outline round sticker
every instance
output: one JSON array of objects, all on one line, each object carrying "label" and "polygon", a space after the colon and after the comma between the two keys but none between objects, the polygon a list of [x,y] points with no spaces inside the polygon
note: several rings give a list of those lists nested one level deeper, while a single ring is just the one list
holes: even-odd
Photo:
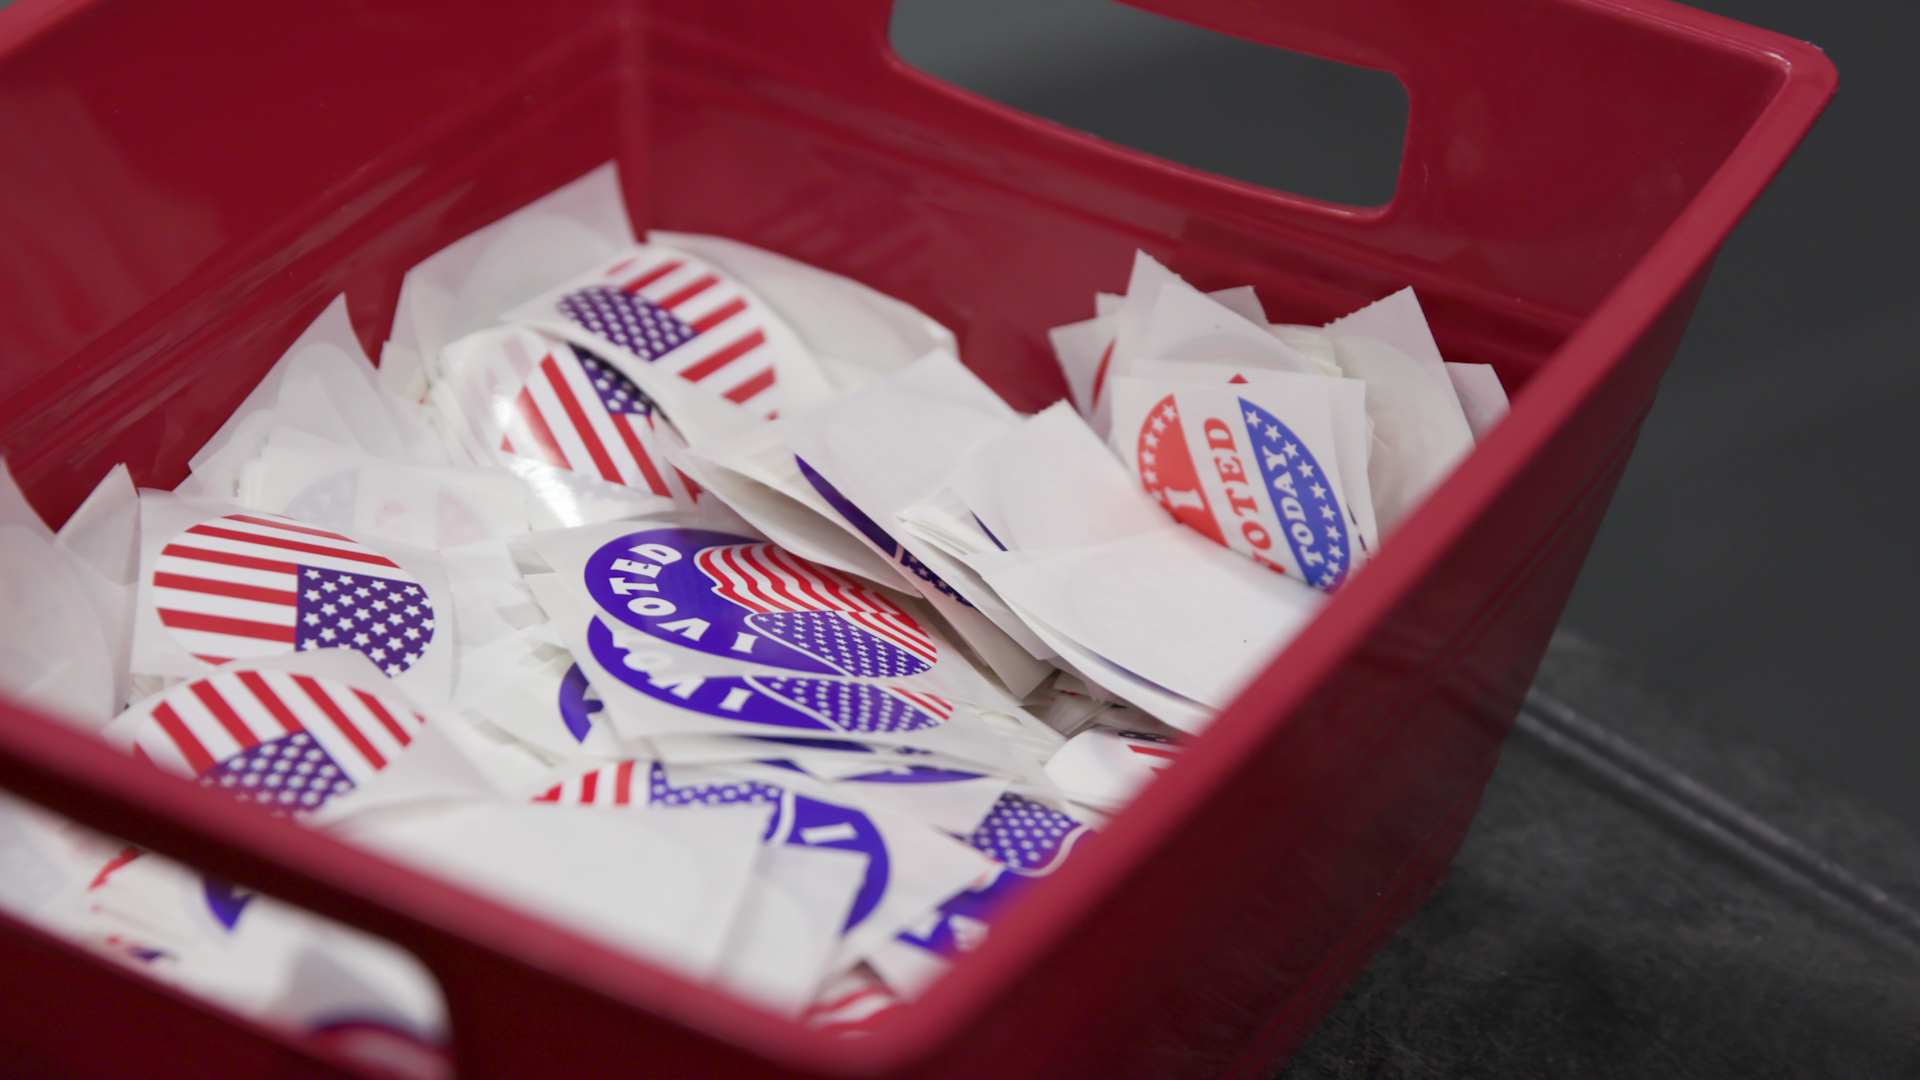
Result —
[{"label": "round sticker", "polygon": [[935,640],[904,608],[877,590],[830,569],[809,563],[771,544],[734,535],[698,529],[666,528],[635,533],[604,545],[587,560],[584,583],[601,610],[613,620],[683,648],[798,672],[865,678],[902,678],[928,671],[940,658]]},{"label": "round sticker", "polygon": [[669,374],[675,374],[760,416],[773,416],[778,404],[776,347],[768,336],[774,320],[733,280],[699,260],[650,245],[602,271],[597,279],[561,296],[555,303],[556,314],[597,338]]},{"label": "round sticker", "polygon": [[661,455],[654,429],[654,404],[638,387],[608,361],[580,347],[551,341],[508,410],[500,450],[539,461],[556,468],[647,491],[663,497],[690,497],[684,483]]},{"label": "round sticker", "polygon": [[1344,510],[1325,469],[1304,440],[1270,411],[1244,398],[1230,398],[1236,410],[1221,416],[1205,409],[1183,415],[1179,395],[1168,394],[1149,411],[1137,434],[1136,463],[1144,488],[1181,523],[1271,569],[1296,576],[1318,588],[1333,590],[1343,581],[1351,564],[1351,542]]},{"label": "round sticker", "polygon": [[174,687],[152,706],[133,737],[137,755],[279,814],[306,814],[370,778],[405,749],[426,720],[398,703],[331,679],[276,671],[226,671]]},{"label": "round sticker", "polygon": [[[594,660],[623,683],[664,703],[720,719],[782,727],[853,733],[880,733],[917,730],[937,726],[951,715],[953,704],[935,695],[845,680],[784,676],[701,676],[670,672],[670,658],[627,648],[600,619],[595,619],[588,628],[587,643]],[[562,689],[562,709],[565,716],[566,689]]]},{"label": "round sticker", "polygon": [[188,527],[161,550],[151,580],[158,617],[176,642],[199,659],[214,664],[324,648],[351,648],[360,651],[390,676],[399,676],[421,660],[435,633],[436,615],[424,589],[395,562],[344,536],[269,514],[234,514]]}]

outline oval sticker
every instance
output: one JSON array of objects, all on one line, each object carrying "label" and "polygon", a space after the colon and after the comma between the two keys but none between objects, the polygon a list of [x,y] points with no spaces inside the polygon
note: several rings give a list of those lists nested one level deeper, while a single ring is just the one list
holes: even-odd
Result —
[{"label": "oval sticker", "polygon": [[597,618],[588,626],[587,643],[594,660],[623,684],[665,703],[720,719],[782,727],[853,733],[879,733],[917,730],[936,726],[952,715],[952,703],[933,695],[845,680],[783,676],[705,676],[675,672],[670,658],[624,647],[605,624]]},{"label": "oval sticker", "polygon": [[687,649],[800,672],[866,678],[903,678],[927,671],[939,660],[938,647],[932,635],[890,597],[839,572],[807,562],[767,542],[708,530],[665,528],[634,533],[604,545],[587,560],[583,582],[601,611],[618,622]]}]

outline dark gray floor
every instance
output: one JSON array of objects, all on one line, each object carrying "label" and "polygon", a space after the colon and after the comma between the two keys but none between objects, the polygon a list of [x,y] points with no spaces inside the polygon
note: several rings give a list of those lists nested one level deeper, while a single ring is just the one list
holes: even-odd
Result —
[{"label": "dark gray floor", "polygon": [[[1725,249],[1564,622],[1630,659],[1673,693],[1913,824],[1920,825],[1920,724],[1913,693],[1920,640],[1920,568],[1908,554],[1920,512],[1913,486],[1920,457],[1920,355],[1920,125],[1912,114],[1920,96],[1920,6],[1897,0],[1708,0],[1714,12],[1811,40],[1827,49],[1841,71],[1841,91],[1825,117]],[[954,82],[1056,120],[1216,172],[1339,201],[1375,204],[1388,196],[1406,107],[1394,81],[1193,30],[1105,0],[897,0],[894,42],[904,58]]]},{"label": "dark gray floor", "polygon": [[1677,708],[1620,659],[1563,632],[1550,653],[1449,880],[1362,976],[1281,1075],[1290,1080],[1340,1080],[1447,1077],[1875,1077],[1920,1076],[1920,840],[1893,817],[1868,807],[1698,709]]},{"label": "dark gray floor", "polygon": [[1823,119],[1725,248],[1565,621],[1624,653],[1690,699],[1908,821],[1920,825],[1920,613],[1920,570],[1912,556],[1920,515],[1920,424],[1920,260],[1920,119],[1919,8],[1911,4],[1713,0],[1712,10],[1815,41],[1826,49],[1841,72],[1841,89]]}]

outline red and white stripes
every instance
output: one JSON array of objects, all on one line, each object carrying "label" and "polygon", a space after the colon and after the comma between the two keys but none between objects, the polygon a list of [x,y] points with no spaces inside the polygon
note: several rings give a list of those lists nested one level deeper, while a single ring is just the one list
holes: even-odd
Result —
[{"label": "red and white stripes", "polygon": [[607,276],[627,293],[643,297],[682,321],[695,332],[695,338],[653,361],[660,369],[698,384],[743,407],[765,416],[776,411],[776,370],[766,328],[768,317],[731,281],[711,267],[690,258],[650,250],[608,270]]},{"label": "red and white stripes", "polygon": [[596,378],[605,381],[619,376],[590,372],[570,348],[555,347],[543,354],[513,402],[501,443],[501,450],[542,461],[559,469],[591,475],[611,483],[641,489],[663,497],[688,500],[692,497],[685,479],[661,456],[651,414],[641,411],[623,411],[607,406],[604,389],[595,385]]},{"label": "red and white stripes", "polygon": [[935,640],[912,616],[890,599],[836,571],[807,562],[769,543],[711,547],[697,555],[696,563],[715,584],[717,593],[752,612],[832,611],[840,613],[859,626],[932,664],[939,661]]},{"label": "red and white stripes", "polygon": [[270,670],[228,670],[175,687],[150,707],[134,734],[135,753],[170,771],[196,778],[266,742],[304,732],[312,738],[355,784],[366,781],[408,747],[426,719],[395,701],[327,678]]},{"label": "red and white stripes", "polygon": [[649,800],[650,762],[626,760],[572,777],[535,797],[532,801],[575,805],[610,807],[645,806]]},{"label": "red and white stripes", "polygon": [[234,514],[197,524],[183,531],[162,549],[152,575],[153,602],[161,622],[185,650],[209,663],[285,654],[295,649],[302,569],[307,568],[366,574],[412,585],[412,580],[393,561],[341,535],[268,514]]}]

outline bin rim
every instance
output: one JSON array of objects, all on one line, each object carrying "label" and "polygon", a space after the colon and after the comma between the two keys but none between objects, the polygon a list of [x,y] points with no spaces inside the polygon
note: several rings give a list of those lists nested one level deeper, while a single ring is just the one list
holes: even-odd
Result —
[{"label": "bin rim", "polygon": [[[1401,526],[1393,542],[1326,607],[1309,629],[1273,659],[1186,754],[1071,864],[997,922],[992,937],[917,1001],[859,1040],[841,1040],[783,1020],[639,960],[616,955],[565,929],[288,822],[238,812],[221,796],[151,770],[54,721],[0,700],[0,784],[56,808],[91,806],[90,822],[162,852],[189,852],[210,836],[217,844],[193,860],[298,904],[309,897],[369,928],[382,927],[404,946],[467,941],[678,1023],[747,1053],[818,1072],[858,1075],[904,1070],[925,1062],[976,1023],[1021,975],[1058,947],[1072,926],[1174,833],[1257,742],[1271,734],[1449,550],[1579,410],[1632,345],[1707,266],[1727,236],[1805,135],[1838,85],[1833,63],[1813,45],[1661,0],[1540,0],[1609,13],[1769,67],[1776,73],[1771,95],[1737,145],[1656,241],[1526,384],[1507,419]],[[101,0],[20,0],[0,15],[0,59],[89,11]]]}]

